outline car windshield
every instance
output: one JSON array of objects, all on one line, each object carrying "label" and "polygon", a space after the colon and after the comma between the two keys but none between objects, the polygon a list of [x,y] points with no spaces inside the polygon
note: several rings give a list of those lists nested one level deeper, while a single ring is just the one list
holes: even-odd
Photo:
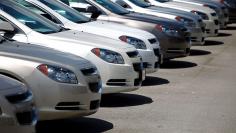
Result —
[{"label": "car windshield", "polygon": [[12,1],[1,1],[0,4],[0,8],[7,13],[16,19],[30,28],[38,32],[45,34],[56,33],[62,31],[62,28],[59,26],[58,26],[52,22],[39,15],[32,12],[28,9],[20,5],[19,4]]},{"label": "car windshield", "polygon": [[91,21],[91,19],[81,14],[77,11],[72,8],[71,8],[68,6],[58,1],[52,0],[38,0],[41,2],[46,5],[50,8],[58,13],[64,17],[76,23],[85,23]]},{"label": "car windshield", "polygon": [[170,2],[172,0],[156,0],[156,1],[164,3],[165,2]]},{"label": "car windshield", "polygon": [[130,12],[121,6],[109,0],[93,0],[96,2],[100,5],[112,12],[120,15],[126,14],[130,14],[128,13]]},{"label": "car windshield", "polygon": [[144,1],[140,0],[128,0],[137,6],[145,8],[152,6],[150,4]]}]

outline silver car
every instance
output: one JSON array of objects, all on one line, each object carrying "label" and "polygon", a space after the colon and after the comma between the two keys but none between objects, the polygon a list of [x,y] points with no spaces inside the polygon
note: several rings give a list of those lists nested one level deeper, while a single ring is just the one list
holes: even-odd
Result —
[{"label": "silver car", "polygon": [[34,105],[33,96],[30,90],[22,83],[12,78],[0,74],[0,86],[1,84],[0,91],[0,132],[3,133],[19,133],[17,132],[26,133],[30,133],[34,132],[35,128],[35,125],[37,121],[37,112]]},{"label": "silver car", "polygon": [[[32,89],[35,99],[35,103],[39,110],[39,120],[58,119],[72,117],[78,117],[88,115],[95,113],[98,109],[100,104],[101,92],[101,81],[100,76],[95,66],[88,61],[84,59],[74,55],[57,51],[44,47],[31,44],[25,44],[16,42],[12,40],[9,41],[6,39],[1,38],[0,53],[0,58],[1,62],[0,69],[0,73],[10,76],[20,81],[25,84]],[[0,23],[0,31],[8,31],[11,29],[6,27],[11,27],[4,23]],[[2,26],[7,25],[4,27]]]}]

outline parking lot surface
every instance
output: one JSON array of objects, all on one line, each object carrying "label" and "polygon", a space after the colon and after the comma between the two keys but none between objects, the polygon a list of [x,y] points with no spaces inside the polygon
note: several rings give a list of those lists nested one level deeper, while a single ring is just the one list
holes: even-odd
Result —
[{"label": "parking lot surface", "polygon": [[37,132],[43,133],[50,132],[80,133],[93,132],[130,133],[236,133],[236,47],[236,25],[230,25],[228,29],[220,31],[220,37],[208,38],[205,46],[193,46],[189,57],[172,60],[162,65],[161,69],[157,72],[147,77],[142,88],[134,92],[109,95],[103,97],[100,110],[95,114],[88,117],[66,120],[48,121],[40,122],[37,126]]}]

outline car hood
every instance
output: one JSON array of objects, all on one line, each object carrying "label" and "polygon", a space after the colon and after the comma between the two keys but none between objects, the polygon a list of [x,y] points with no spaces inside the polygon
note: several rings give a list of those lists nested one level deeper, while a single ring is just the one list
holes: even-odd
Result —
[{"label": "car hood", "polygon": [[[142,30],[136,29],[138,28],[133,28],[123,25],[111,22],[103,21],[90,21],[92,22],[84,23],[82,25],[82,31],[86,31],[85,32],[89,30],[94,32],[94,34],[102,35],[113,36],[115,33],[117,36],[117,40],[120,36],[125,35],[129,35],[133,37],[139,36],[140,37],[145,37],[147,39],[153,38],[154,36],[148,32]],[[114,34],[111,34],[112,33]]]},{"label": "car hood", "polygon": [[157,24],[168,25],[178,29],[179,28],[184,27],[184,25],[182,23],[169,19],[155,16],[151,15],[144,14],[140,13],[128,13],[130,14],[125,14],[126,18],[133,20],[135,20],[147,22]]},{"label": "car hood", "polygon": [[195,15],[192,13],[184,11],[171,8],[166,8],[168,7],[163,8],[163,7],[152,6],[148,8],[154,10],[157,12],[163,13],[167,13],[173,15],[179,16],[186,17],[190,19],[194,19],[196,20],[200,19],[200,17],[196,15]]},{"label": "car hood", "polygon": [[66,30],[68,31],[63,31],[58,33],[50,34],[48,35],[54,38],[53,39],[57,40],[61,40],[66,41],[77,44],[79,43],[81,45],[90,46],[98,48],[107,48],[113,50],[125,50],[125,51],[130,49],[135,50],[134,46],[128,44],[121,41],[117,40],[102,36],[88,33],[84,32],[82,32],[74,30]]},{"label": "car hood", "polygon": [[65,64],[75,65],[75,66],[80,68],[85,67],[89,65],[91,66],[91,63],[88,61],[78,56],[76,56],[72,54],[61,52],[56,50],[41,46],[37,45],[28,44],[16,42],[11,42],[7,41],[5,42],[0,44],[0,56],[5,56],[19,59],[32,61],[42,63],[50,63],[57,64],[65,66]]},{"label": "car hood", "polygon": [[[190,11],[193,10],[197,10],[206,12],[211,13],[215,11],[209,8],[198,5],[191,4],[178,2],[170,1],[172,2],[168,2],[168,4],[169,4],[176,7],[176,6],[183,9],[189,9]],[[183,6],[184,3],[184,8]]]}]

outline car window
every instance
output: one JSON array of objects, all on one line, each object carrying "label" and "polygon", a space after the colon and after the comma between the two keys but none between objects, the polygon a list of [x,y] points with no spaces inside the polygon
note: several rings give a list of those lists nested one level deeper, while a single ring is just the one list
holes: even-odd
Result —
[{"label": "car window", "polygon": [[130,12],[118,4],[115,3],[109,0],[94,0],[94,1],[108,10],[114,13],[122,15],[123,14],[127,14]]},{"label": "car window", "polygon": [[144,1],[140,0],[128,0],[137,6],[145,8],[152,6],[150,4]]},{"label": "car window", "polygon": [[54,23],[61,24],[62,24],[56,17],[51,14],[50,14],[44,10],[39,7],[38,7],[31,3],[24,0],[15,0],[15,1],[29,9],[34,12],[42,16],[43,16],[48,19],[54,22]]},{"label": "car window", "polygon": [[28,9],[20,5],[19,4],[12,1],[2,1],[0,4],[0,8],[7,13],[15,18],[22,23],[34,30],[41,33],[46,34],[59,32],[61,29],[62,28],[58,26],[52,22],[39,15],[32,12]]},{"label": "car window", "polygon": [[68,6],[60,2],[53,0],[38,0],[49,7],[53,10],[60,14],[61,15],[69,20],[74,22],[77,23],[83,23],[91,21],[89,20],[91,19],[83,15],[79,12]]}]

